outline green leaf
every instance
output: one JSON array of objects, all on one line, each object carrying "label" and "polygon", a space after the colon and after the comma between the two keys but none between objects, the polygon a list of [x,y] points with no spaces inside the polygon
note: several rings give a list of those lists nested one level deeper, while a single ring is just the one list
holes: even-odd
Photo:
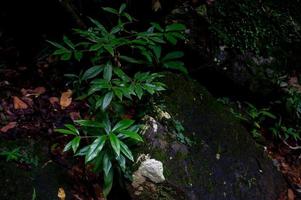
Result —
[{"label": "green leaf", "polygon": [[151,23],[152,26],[156,29],[161,32],[165,31],[164,30],[158,23]]},{"label": "green leaf", "polygon": [[80,51],[75,51],[74,54],[75,59],[79,62],[80,62],[83,56],[83,53]]},{"label": "green leaf", "polygon": [[68,143],[67,143],[63,150],[63,152],[69,151],[72,147],[72,140]]},{"label": "green leaf", "polygon": [[79,146],[81,138],[79,137],[75,137],[71,142],[72,149],[74,153],[76,152]]},{"label": "green leaf", "polygon": [[105,50],[106,48],[107,52],[108,52],[112,55],[110,56],[114,56],[114,48],[113,47],[109,45],[105,45],[104,48]]},{"label": "green leaf", "polygon": [[138,64],[143,64],[144,62],[140,60],[135,59],[131,57],[125,56],[119,56],[121,60],[123,60],[129,63]]},{"label": "green leaf", "polygon": [[101,151],[103,148],[106,142],[107,138],[107,137],[108,136],[104,135],[102,136],[101,136],[94,140],[94,142],[90,145],[89,150],[86,155],[85,159],[85,163],[87,163],[94,159]]},{"label": "green leaf", "polygon": [[87,80],[95,77],[103,71],[103,67],[101,66],[94,66],[92,67],[85,71],[85,72],[82,77],[82,80]]},{"label": "green leaf", "polygon": [[121,5],[119,9],[119,14],[120,14],[125,10],[126,6],[126,4],[125,3],[121,4]]},{"label": "green leaf", "polygon": [[135,84],[135,89],[134,89],[136,94],[139,99],[141,99],[143,95],[143,90],[141,86],[139,85],[141,84],[137,84],[136,86]]},{"label": "green leaf", "polygon": [[76,156],[82,156],[86,155],[89,150],[90,146],[88,146],[90,145],[86,146],[79,150],[75,155]]},{"label": "green leaf", "polygon": [[121,141],[120,142],[120,149],[121,151],[129,160],[134,161],[134,157],[133,157],[132,153],[126,144]]},{"label": "green leaf", "polygon": [[105,153],[103,157],[103,168],[105,176],[107,176],[112,167],[112,164],[107,153]]},{"label": "green leaf", "polygon": [[105,65],[104,69],[104,73],[103,76],[105,80],[110,81],[112,77],[112,73],[113,69],[111,68],[113,68],[111,62],[109,62]]},{"label": "green leaf", "polygon": [[152,48],[155,56],[157,60],[160,60],[161,54],[161,49],[162,51],[161,46],[155,46]]},{"label": "green leaf", "polygon": [[121,130],[123,131],[120,131],[120,133],[127,137],[131,138],[138,141],[143,142],[143,139],[142,138],[137,132],[125,130]]},{"label": "green leaf", "polygon": [[104,97],[102,106],[102,110],[105,110],[110,104],[112,100],[114,95],[113,92],[108,92]]},{"label": "green leaf", "polygon": [[133,20],[132,16],[127,13],[123,13],[123,17],[124,15],[129,21],[130,22],[134,21]]},{"label": "green leaf", "polygon": [[123,94],[121,89],[119,88],[113,88],[113,90],[114,94],[118,97],[121,102],[123,98]]},{"label": "green leaf", "polygon": [[79,132],[76,127],[71,124],[65,124],[65,128],[66,127],[74,133],[77,133],[75,134],[79,135]]},{"label": "green leaf", "polygon": [[162,58],[163,63],[165,61],[177,59],[182,58],[184,55],[185,54],[181,51],[174,51],[167,54],[167,55]]},{"label": "green leaf", "polygon": [[165,36],[168,42],[169,41],[172,45],[176,45],[177,43],[177,39],[172,35],[174,34],[170,34],[169,33],[165,34]]},{"label": "green leaf", "polygon": [[101,43],[97,43],[93,45],[92,45],[89,50],[90,51],[96,51],[100,50],[103,46],[103,44]]},{"label": "green leaf", "polygon": [[47,40],[47,42],[59,49],[63,49],[67,50],[65,47],[58,43],[50,41]]},{"label": "green leaf", "polygon": [[134,120],[127,119],[123,119],[125,120],[122,120],[117,123],[112,130],[113,132],[116,131],[124,130],[128,128],[129,127],[134,124]]},{"label": "green leaf", "polygon": [[103,188],[104,186],[103,190],[104,196],[107,197],[107,196],[111,190],[113,183],[113,169],[112,167],[109,171],[108,175],[104,176],[104,184]]},{"label": "green leaf", "polygon": [[66,61],[70,60],[72,56],[72,52],[70,51],[68,51],[64,54],[62,54],[61,59],[61,60]]},{"label": "green leaf", "polygon": [[116,75],[124,81],[128,82],[130,79],[123,71],[123,70],[117,67],[116,66],[113,70]]},{"label": "green leaf", "polygon": [[63,49],[59,49],[53,52],[53,55],[59,55],[63,54],[68,53],[69,50],[68,50],[64,48]]},{"label": "green leaf", "polygon": [[90,21],[95,25],[96,25],[97,28],[100,28],[98,29],[105,33],[108,33],[104,26],[99,22],[98,21],[94,19],[89,17]]},{"label": "green leaf", "polygon": [[173,23],[173,24],[166,26],[166,31],[182,31],[186,29],[185,25],[183,24],[177,23]]},{"label": "green leaf", "polygon": [[87,127],[102,128],[104,127],[104,124],[102,123],[90,120],[77,120],[74,122],[82,126]]},{"label": "green leaf", "polygon": [[75,48],[75,46],[67,36],[64,36],[63,39],[64,43],[68,45],[70,48],[74,50]]},{"label": "green leaf", "polygon": [[163,67],[170,69],[173,69],[178,70],[184,73],[184,74],[188,74],[188,72],[186,68],[184,67],[184,63],[179,61],[168,61],[169,62],[165,62],[163,65]]},{"label": "green leaf", "polygon": [[103,7],[102,9],[110,13],[118,15],[119,14],[117,10],[109,7]]},{"label": "green leaf", "polygon": [[110,133],[109,136],[110,142],[113,149],[117,155],[118,157],[120,154],[120,142],[121,142],[118,138],[114,133]]},{"label": "green leaf", "polygon": [[55,132],[61,133],[65,135],[75,135],[77,134],[73,132],[73,131],[65,129],[54,129]]}]

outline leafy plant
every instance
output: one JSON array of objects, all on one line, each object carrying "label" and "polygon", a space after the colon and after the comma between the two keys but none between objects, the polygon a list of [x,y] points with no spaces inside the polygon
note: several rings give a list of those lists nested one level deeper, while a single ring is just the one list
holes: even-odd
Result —
[{"label": "leafy plant", "polygon": [[25,163],[25,164],[37,166],[38,164],[38,160],[37,156],[35,156],[31,155],[31,153],[24,150],[23,148],[17,147],[18,148],[6,149],[2,149],[0,152],[0,156],[2,156],[6,157],[6,161],[13,161],[21,163]]},{"label": "leafy plant", "polygon": [[89,62],[90,67],[81,71],[79,75],[75,74],[70,74],[64,75],[70,78],[79,100],[87,100],[90,108],[90,115],[89,119],[76,120],[74,124],[65,124],[64,128],[56,129],[57,132],[67,135],[71,140],[65,147],[64,151],[72,150],[75,156],[85,156],[85,163],[93,165],[95,172],[103,172],[104,182],[104,194],[107,195],[112,187],[114,170],[119,171],[124,173],[126,169],[126,164],[134,160],[130,147],[138,142],[142,142],[142,138],[139,134],[139,126],[134,124],[134,121],[130,119],[124,119],[120,111],[140,100],[147,95],[153,95],[161,91],[165,90],[165,85],[158,80],[163,77],[160,73],[150,71],[159,69],[159,67],[178,70],[182,72],[187,73],[183,63],[177,59],[183,58],[183,53],[179,51],[167,52],[163,51],[164,47],[171,45],[176,45],[178,41],[184,38],[183,33],[185,26],[177,23],[168,25],[162,28],[159,24],[153,23],[150,28],[145,31],[139,32],[128,29],[128,24],[134,23],[134,19],[126,12],[126,5],[123,3],[119,9],[105,7],[103,10],[117,16],[117,25],[110,27],[105,26],[97,20],[89,18],[93,26],[85,30],[75,29],[75,32],[78,36],[80,42],[74,42],[65,36],[62,44],[48,41],[56,48],[53,54],[58,56],[64,61],[74,59],[83,64],[83,58]]},{"label": "leafy plant", "polygon": [[[108,194],[112,186],[113,180],[113,162],[118,163],[118,167],[124,172],[126,169],[126,159],[134,162],[134,158],[130,149],[127,144],[131,140],[135,142],[142,142],[143,140],[138,133],[139,129],[139,126],[135,125],[133,120],[125,119],[117,122],[113,127],[108,117],[106,116],[102,121],[90,120],[78,120],[74,122],[80,127],[82,131],[80,131],[74,126],[70,124],[66,124],[64,129],[56,129],[57,132],[67,135],[72,135],[73,139],[65,146],[64,151],[72,150],[76,156],[85,156],[85,163],[94,165],[94,170],[98,171],[102,170],[104,174],[104,184],[105,188],[104,193]],[[79,149],[81,141],[87,138],[91,139],[93,142]]]},{"label": "leafy plant", "polygon": [[296,129],[291,127],[289,128],[283,124],[281,118],[280,118],[278,122],[271,128],[270,129],[274,136],[278,138],[286,140],[290,138],[292,138],[296,141],[297,141],[301,139],[300,136],[301,132]]}]

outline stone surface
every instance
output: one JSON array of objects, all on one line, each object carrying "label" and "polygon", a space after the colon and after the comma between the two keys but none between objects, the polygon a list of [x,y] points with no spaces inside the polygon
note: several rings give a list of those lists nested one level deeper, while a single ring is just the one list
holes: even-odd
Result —
[{"label": "stone surface", "polygon": [[163,166],[162,162],[159,161],[154,159],[147,159],[141,163],[139,169],[134,173],[133,178],[133,183],[134,187],[137,187],[137,185],[141,185],[145,180],[144,178],[147,178],[154,183],[161,183],[165,181],[165,178],[163,174]]},{"label": "stone surface", "polygon": [[[144,134],[145,144],[140,148],[139,152],[150,155],[153,158],[162,161],[164,168],[164,175],[167,181],[162,184],[157,184],[155,190],[148,187],[140,188],[139,196],[133,194],[133,199],[146,200],[160,199],[215,200],[277,200],[278,195],[282,192],[286,190],[286,182],[282,176],[273,165],[271,160],[264,154],[263,149],[254,142],[249,132],[220,104],[208,93],[208,91],[192,80],[179,75],[169,74],[164,79],[169,88],[164,95],[160,97],[160,102],[165,101],[166,110],[172,117],[172,119],[159,120],[155,116],[151,117],[146,117],[146,130]],[[172,125],[173,119],[179,120],[185,128],[182,138]],[[183,137],[188,138],[192,141],[192,145],[190,146],[183,142]]]}]

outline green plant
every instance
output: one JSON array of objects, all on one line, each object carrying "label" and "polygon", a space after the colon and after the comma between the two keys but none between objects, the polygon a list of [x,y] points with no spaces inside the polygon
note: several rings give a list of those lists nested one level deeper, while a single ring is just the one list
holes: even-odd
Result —
[{"label": "green plant", "polygon": [[175,133],[178,140],[180,142],[189,146],[192,146],[193,142],[192,143],[191,139],[184,135],[184,132],[185,130],[182,124],[182,123],[177,120],[172,119],[172,123],[175,129]]},{"label": "green plant", "polygon": [[301,119],[301,92],[294,88],[289,88],[288,91],[286,98],[285,96],[286,105],[287,109],[296,116],[297,119]]},{"label": "green plant", "polygon": [[[115,161],[124,173],[126,169],[126,158],[133,162],[134,159],[131,151],[127,144],[131,140],[135,142],[141,142],[143,141],[140,135],[138,134],[139,126],[135,125],[133,120],[125,119],[118,122],[113,126],[107,116],[100,120],[78,120],[74,122],[80,127],[82,131],[79,131],[76,127],[71,124],[66,124],[64,129],[56,129],[56,131],[66,135],[72,135],[73,139],[65,146],[64,151],[72,150],[76,156],[85,156],[85,164],[89,163],[94,165],[94,171],[98,171],[103,170],[104,176],[104,193],[108,194],[112,186],[113,180],[113,164]],[[89,138],[93,141],[93,142],[78,150],[81,140]]]},{"label": "green plant", "polygon": [[37,166],[38,164],[38,160],[37,156],[34,156],[30,153],[32,152],[28,152],[24,149],[19,147],[15,148],[9,149],[4,149],[0,150],[0,156],[2,156],[6,157],[6,161],[13,161],[21,163],[25,163],[25,164]]},{"label": "green plant", "polygon": [[281,117],[278,122],[271,128],[270,129],[274,136],[278,138],[286,140],[290,138],[292,138],[296,141],[297,141],[301,139],[300,137],[301,131],[291,127],[290,128],[286,127],[282,122]]},{"label": "green plant", "polygon": [[130,147],[138,142],[142,142],[142,138],[139,135],[139,126],[134,124],[133,120],[121,118],[126,107],[132,106],[146,95],[152,95],[161,91],[165,90],[165,85],[158,80],[163,75],[151,71],[160,69],[159,67],[170,69],[175,69],[187,73],[183,63],[177,59],[183,56],[181,51],[166,52],[162,54],[163,47],[170,45],[175,45],[180,40],[184,38],[183,33],[185,26],[177,23],[168,25],[163,28],[158,24],[152,23],[150,28],[142,32],[128,29],[128,25],[133,23],[133,19],[129,14],[125,12],[126,7],[123,3],[119,9],[105,8],[103,10],[117,16],[117,25],[112,27],[106,27],[97,20],[90,18],[90,22],[94,25],[86,30],[74,29],[79,38],[79,42],[75,43],[65,36],[62,44],[48,41],[57,48],[53,54],[58,56],[64,61],[74,59],[80,62],[85,58],[91,67],[80,72],[79,75],[75,74],[68,74],[65,76],[70,77],[79,100],[88,100],[90,117],[86,119],[75,121],[75,125],[70,124],[66,124],[64,128],[56,129],[56,131],[69,136],[71,140],[65,147],[64,151],[72,150],[76,156],[85,156],[85,163],[93,165],[95,172],[103,172],[104,180],[104,194],[107,195],[112,187],[114,170],[120,172],[125,172],[126,164],[134,160]]}]

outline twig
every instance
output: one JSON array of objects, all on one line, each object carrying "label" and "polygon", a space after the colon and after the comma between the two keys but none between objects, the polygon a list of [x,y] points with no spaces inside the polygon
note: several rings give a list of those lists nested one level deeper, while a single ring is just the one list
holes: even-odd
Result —
[{"label": "twig", "polygon": [[284,144],[288,146],[290,149],[295,150],[301,149],[301,146],[292,146],[288,144],[285,140],[282,140]]}]

